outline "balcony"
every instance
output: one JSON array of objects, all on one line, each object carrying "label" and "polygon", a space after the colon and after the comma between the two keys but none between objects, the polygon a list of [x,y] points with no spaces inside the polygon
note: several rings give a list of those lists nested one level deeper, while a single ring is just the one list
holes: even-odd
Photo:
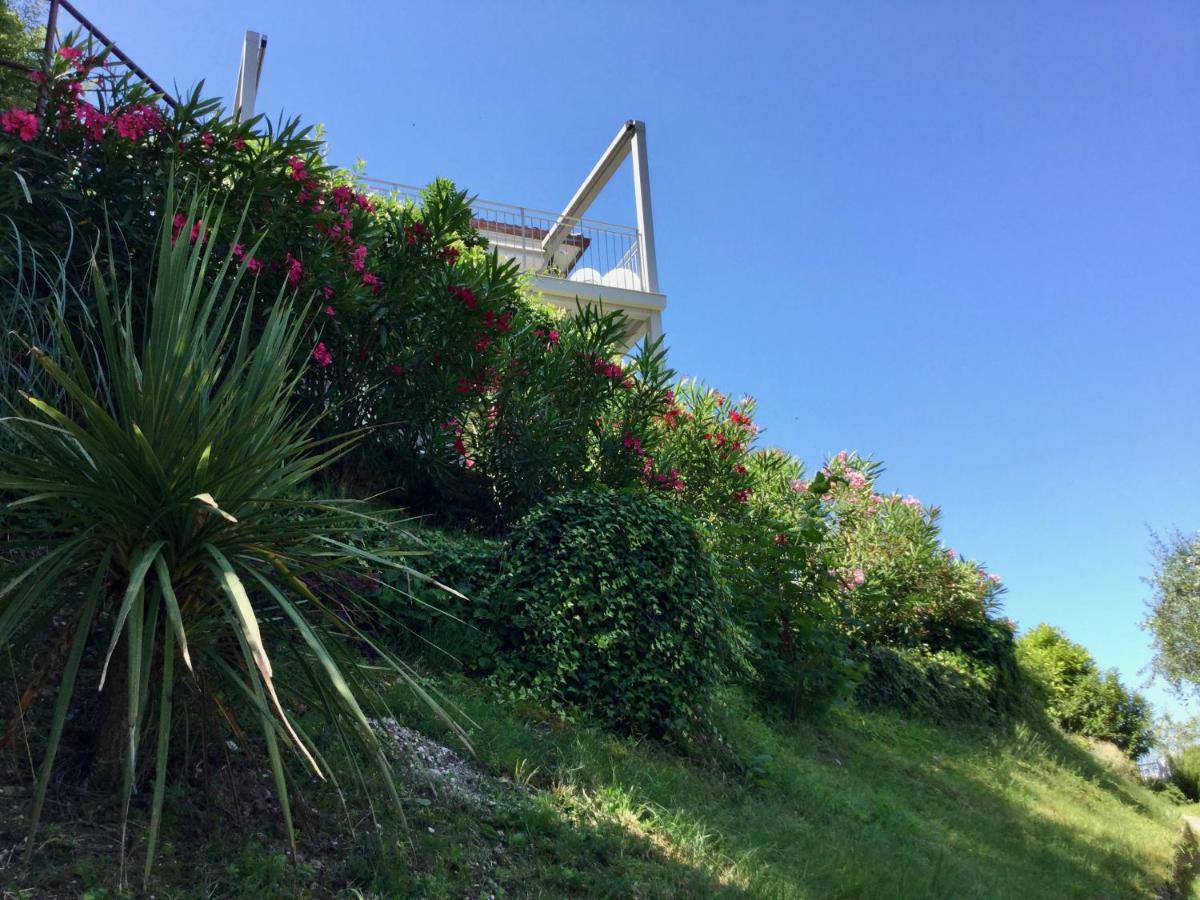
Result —
[{"label": "balcony", "polygon": [[[652,338],[661,335],[661,314],[666,304],[665,295],[651,290],[643,276],[645,244],[636,228],[492,201],[474,200],[472,224],[499,254],[515,261],[522,272],[529,275],[531,285],[547,302],[573,312],[577,303],[601,303],[605,309],[622,309],[632,326],[626,340],[631,346],[647,334]],[[364,176],[364,186],[383,194],[407,200],[419,200],[421,188]]]}]

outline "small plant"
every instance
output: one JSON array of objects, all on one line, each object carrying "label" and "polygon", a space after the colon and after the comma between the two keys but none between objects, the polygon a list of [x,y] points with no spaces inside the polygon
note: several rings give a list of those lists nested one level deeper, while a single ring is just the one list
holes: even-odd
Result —
[{"label": "small plant", "polygon": [[704,728],[713,691],[730,656],[732,644],[727,607],[713,563],[698,532],[683,518],[659,500],[636,495],[595,490],[554,498],[533,511],[513,532],[504,566],[504,586],[514,610],[508,641],[510,660],[498,677],[559,707],[583,709],[617,730],[657,737],[688,737]]},{"label": "small plant", "polygon": [[[365,677],[339,648],[345,636],[365,644],[399,677],[413,681],[407,668],[356,628],[327,584],[333,574],[369,559],[373,565],[395,565],[333,538],[356,514],[348,505],[299,500],[296,492],[347,446],[314,439],[313,421],[295,418],[292,399],[311,322],[304,308],[283,295],[264,309],[236,300],[247,265],[214,258],[210,244],[173,237],[169,217],[158,241],[155,277],[148,295],[120,286],[93,261],[94,320],[76,334],[58,318],[59,361],[34,345],[29,351],[63,397],[57,404],[26,393],[23,409],[3,422],[22,447],[0,456],[0,490],[6,498],[7,571],[0,585],[0,642],[18,648],[47,647],[67,628],[70,649],[57,659],[62,677],[34,793],[31,832],[36,829],[85,652],[93,641],[101,642],[99,685],[102,689],[94,777],[110,769],[120,785],[123,835],[134,791],[147,770],[143,744],[152,742],[153,785],[145,865],[147,879],[156,849],[176,723],[206,705],[238,735],[257,725],[271,767],[287,832],[293,834],[283,753],[288,748],[319,778],[329,775],[322,753],[289,711],[289,698],[298,698],[375,763],[392,802],[399,803],[386,760],[361,704]],[[185,221],[219,224],[220,211],[191,203]]]}]

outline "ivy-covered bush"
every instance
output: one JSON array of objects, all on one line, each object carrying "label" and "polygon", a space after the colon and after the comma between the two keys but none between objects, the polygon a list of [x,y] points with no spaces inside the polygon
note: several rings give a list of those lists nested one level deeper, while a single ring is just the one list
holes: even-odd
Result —
[{"label": "ivy-covered bush", "polygon": [[512,603],[511,629],[506,639],[511,657],[498,677],[510,686],[564,709],[582,709],[616,730],[655,737],[687,737],[703,729],[717,683],[730,660],[734,644],[729,613],[712,558],[693,525],[660,501],[633,494],[595,490],[553,498],[529,514],[512,533],[503,567],[503,588]]},{"label": "ivy-covered bush", "polygon": [[1150,708],[1145,699],[1122,684],[1115,670],[1102,672],[1086,648],[1070,640],[1058,629],[1042,623],[1021,637],[1017,644],[1018,658],[1023,669],[1036,687],[1047,713],[1065,730],[1114,743],[1132,758],[1140,757],[1152,744]]}]

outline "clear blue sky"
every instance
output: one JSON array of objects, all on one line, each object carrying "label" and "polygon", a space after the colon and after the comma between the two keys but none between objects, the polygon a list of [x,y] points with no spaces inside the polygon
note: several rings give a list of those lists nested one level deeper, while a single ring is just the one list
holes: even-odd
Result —
[{"label": "clear blue sky", "polygon": [[[334,161],[368,160],[370,174],[410,183],[447,175],[481,196],[541,208],[560,208],[624,119],[647,121],[662,286],[670,298],[665,323],[676,369],[758,398],[768,440],[814,462],[845,447],[886,460],[885,486],[943,505],[946,540],[1005,576],[1008,612],[1025,627],[1048,619],[1136,683],[1150,655],[1141,619],[1150,560],[1148,527],[1199,529],[1200,372],[1200,7],[1195,2],[961,3],[567,3],[273,2],[76,2],[158,80],[187,85],[203,77],[225,97],[232,93],[243,29],[270,35],[259,108],[325,124]],[[632,223],[632,207],[623,178],[601,216]]]}]

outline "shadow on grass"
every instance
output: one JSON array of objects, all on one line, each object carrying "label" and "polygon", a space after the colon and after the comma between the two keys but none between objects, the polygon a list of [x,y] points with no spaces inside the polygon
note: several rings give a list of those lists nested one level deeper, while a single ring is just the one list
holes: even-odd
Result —
[{"label": "shadow on grass", "polygon": [[928,726],[885,713],[842,714],[823,724],[766,723],[748,707],[734,707],[727,734],[734,755],[754,765],[707,766],[675,756],[660,747],[620,740],[591,728],[538,724],[497,706],[484,690],[466,682],[454,686],[482,730],[474,736],[482,760],[496,773],[508,773],[534,759],[541,767],[534,783],[558,793],[560,805],[602,820],[630,822],[631,833],[653,834],[654,844],[669,847],[668,856],[746,887],[751,896],[844,897],[1145,897],[1159,888],[1170,873],[1171,829],[1137,791],[1052,730],[1028,727],[994,731]]}]

